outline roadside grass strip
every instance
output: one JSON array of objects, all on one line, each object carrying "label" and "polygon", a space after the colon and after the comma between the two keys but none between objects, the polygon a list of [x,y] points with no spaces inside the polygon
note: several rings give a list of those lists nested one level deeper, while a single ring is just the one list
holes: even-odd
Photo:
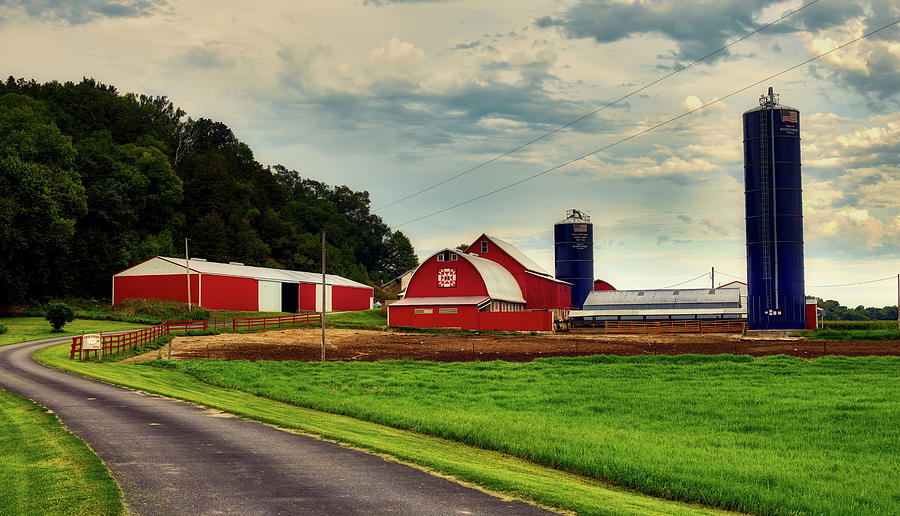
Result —
[{"label": "roadside grass strip", "polygon": [[90,333],[119,331],[146,327],[146,324],[116,321],[77,319],[65,325],[62,332],[54,334],[48,321],[41,317],[12,317],[8,318],[0,318],[0,322],[8,328],[7,332],[0,335],[0,346],[26,341],[57,337],[78,335],[83,332]]},{"label": "roadside grass strip", "polygon": [[79,439],[66,430],[55,415],[34,403],[0,389],[0,515],[41,515],[54,514],[113,515],[126,513],[119,488],[100,459]]},{"label": "roadside grass strip", "polygon": [[759,514],[900,514],[900,425],[900,357],[827,357],[811,361],[785,356],[770,357],[681,355],[665,356],[550,358],[527,363],[481,362],[454,364],[405,361],[330,363],[196,360],[154,363],[158,366],[186,372],[206,383],[244,391],[280,401],[425,434],[507,454],[553,468],[625,486],[650,495]]},{"label": "roadside grass strip", "polygon": [[[61,345],[37,351],[34,357],[44,364],[99,380],[194,403],[240,416],[332,440],[365,450],[383,454],[497,492],[533,501],[549,507],[574,511],[580,514],[615,515],[645,514],[650,515],[690,514],[705,515],[731,514],[723,510],[650,496],[572,472],[544,466],[529,460],[424,433],[423,429],[412,430],[395,428],[351,417],[298,406],[226,387],[213,386],[185,373],[168,368],[149,367],[141,364],[81,362],[68,360],[68,347]],[[400,362],[395,364],[407,369],[411,363]]]}]

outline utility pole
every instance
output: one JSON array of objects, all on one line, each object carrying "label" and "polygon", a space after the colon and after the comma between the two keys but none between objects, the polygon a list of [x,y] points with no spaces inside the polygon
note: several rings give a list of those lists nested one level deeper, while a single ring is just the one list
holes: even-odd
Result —
[{"label": "utility pole", "polygon": [[898,274],[898,330],[900,330],[900,274]]},{"label": "utility pole", "polygon": [[712,289],[715,289],[715,274],[714,265],[711,269],[711,279]]},{"label": "utility pole", "polygon": [[325,362],[325,344],[326,340],[325,333],[326,291],[326,245],[325,232],[323,229],[322,234],[322,287],[321,310],[321,326],[322,332],[321,355],[321,361]]}]

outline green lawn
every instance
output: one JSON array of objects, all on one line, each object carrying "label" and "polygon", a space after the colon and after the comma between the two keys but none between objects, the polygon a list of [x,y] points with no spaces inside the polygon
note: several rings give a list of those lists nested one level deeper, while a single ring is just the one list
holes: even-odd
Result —
[{"label": "green lawn", "polygon": [[827,357],[811,361],[791,357],[703,356],[665,356],[551,358],[528,363],[438,363],[403,361],[338,363],[263,362],[199,360],[155,363],[160,367],[172,367],[209,383],[291,403],[496,450],[562,470],[578,472],[659,496],[760,514],[900,514],[900,424],[900,357]]},{"label": "green lawn", "polygon": [[386,316],[381,309],[373,309],[371,310],[347,312],[332,314],[326,314],[326,325],[330,327],[382,327],[387,325],[387,321]]},{"label": "green lawn", "polygon": [[5,325],[9,330],[5,333],[0,335],[0,346],[24,341],[63,336],[77,335],[86,332],[102,332],[115,331],[146,327],[146,324],[127,322],[77,319],[65,325],[62,333],[53,333],[48,321],[39,317],[15,317],[13,318],[0,318],[0,324]]},{"label": "green lawn", "polygon": [[98,457],[80,440],[66,430],[55,416],[39,405],[0,390],[0,483],[0,514],[11,515],[80,514],[112,515],[125,513],[121,492]]},{"label": "green lawn", "polygon": [[[397,429],[343,415],[324,412],[294,405],[232,389],[212,386],[180,371],[137,364],[83,362],[69,360],[65,346],[56,346],[36,352],[35,358],[48,365],[104,381],[196,403],[249,418],[316,435],[394,457],[498,491],[537,501],[548,506],[572,510],[582,514],[615,515],[654,514],[726,514],[726,511],[648,496],[615,486],[597,479],[548,467],[505,453],[470,446],[466,443],[424,434],[421,428],[412,430]],[[327,373],[334,366],[352,371],[352,364],[332,364],[325,365],[321,372]],[[385,363],[410,370],[416,368],[413,362]],[[336,393],[344,397],[350,390],[338,388]],[[300,382],[298,388],[303,389],[308,383]]]},{"label": "green lawn", "polygon": [[834,340],[853,341],[857,340],[861,341],[865,340],[878,341],[900,341],[900,331],[895,327],[892,329],[831,329],[805,330],[799,334],[803,336],[815,340]]}]

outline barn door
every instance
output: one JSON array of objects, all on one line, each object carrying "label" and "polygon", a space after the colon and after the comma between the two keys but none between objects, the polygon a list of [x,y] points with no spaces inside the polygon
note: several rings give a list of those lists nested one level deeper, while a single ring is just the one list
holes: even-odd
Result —
[{"label": "barn door", "polygon": [[[325,311],[328,312],[332,311],[332,285],[326,285],[326,290],[325,294],[326,300]],[[316,311],[321,313],[322,309],[322,284],[316,284]]]}]

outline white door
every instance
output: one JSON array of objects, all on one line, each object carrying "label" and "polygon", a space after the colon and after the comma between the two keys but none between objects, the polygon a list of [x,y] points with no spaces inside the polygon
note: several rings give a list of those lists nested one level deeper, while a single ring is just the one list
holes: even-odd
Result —
[{"label": "white door", "polygon": [[[316,311],[321,313],[322,309],[322,284],[316,284]],[[326,300],[325,311],[328,312],[332,311],[332,285],[326,285]]]},{"label": "white door", "polygon": [[281,282],[276,282],[258,280],[258,311],[278,312],[282,311],[282,302],[281,295],[282,293]]}]

